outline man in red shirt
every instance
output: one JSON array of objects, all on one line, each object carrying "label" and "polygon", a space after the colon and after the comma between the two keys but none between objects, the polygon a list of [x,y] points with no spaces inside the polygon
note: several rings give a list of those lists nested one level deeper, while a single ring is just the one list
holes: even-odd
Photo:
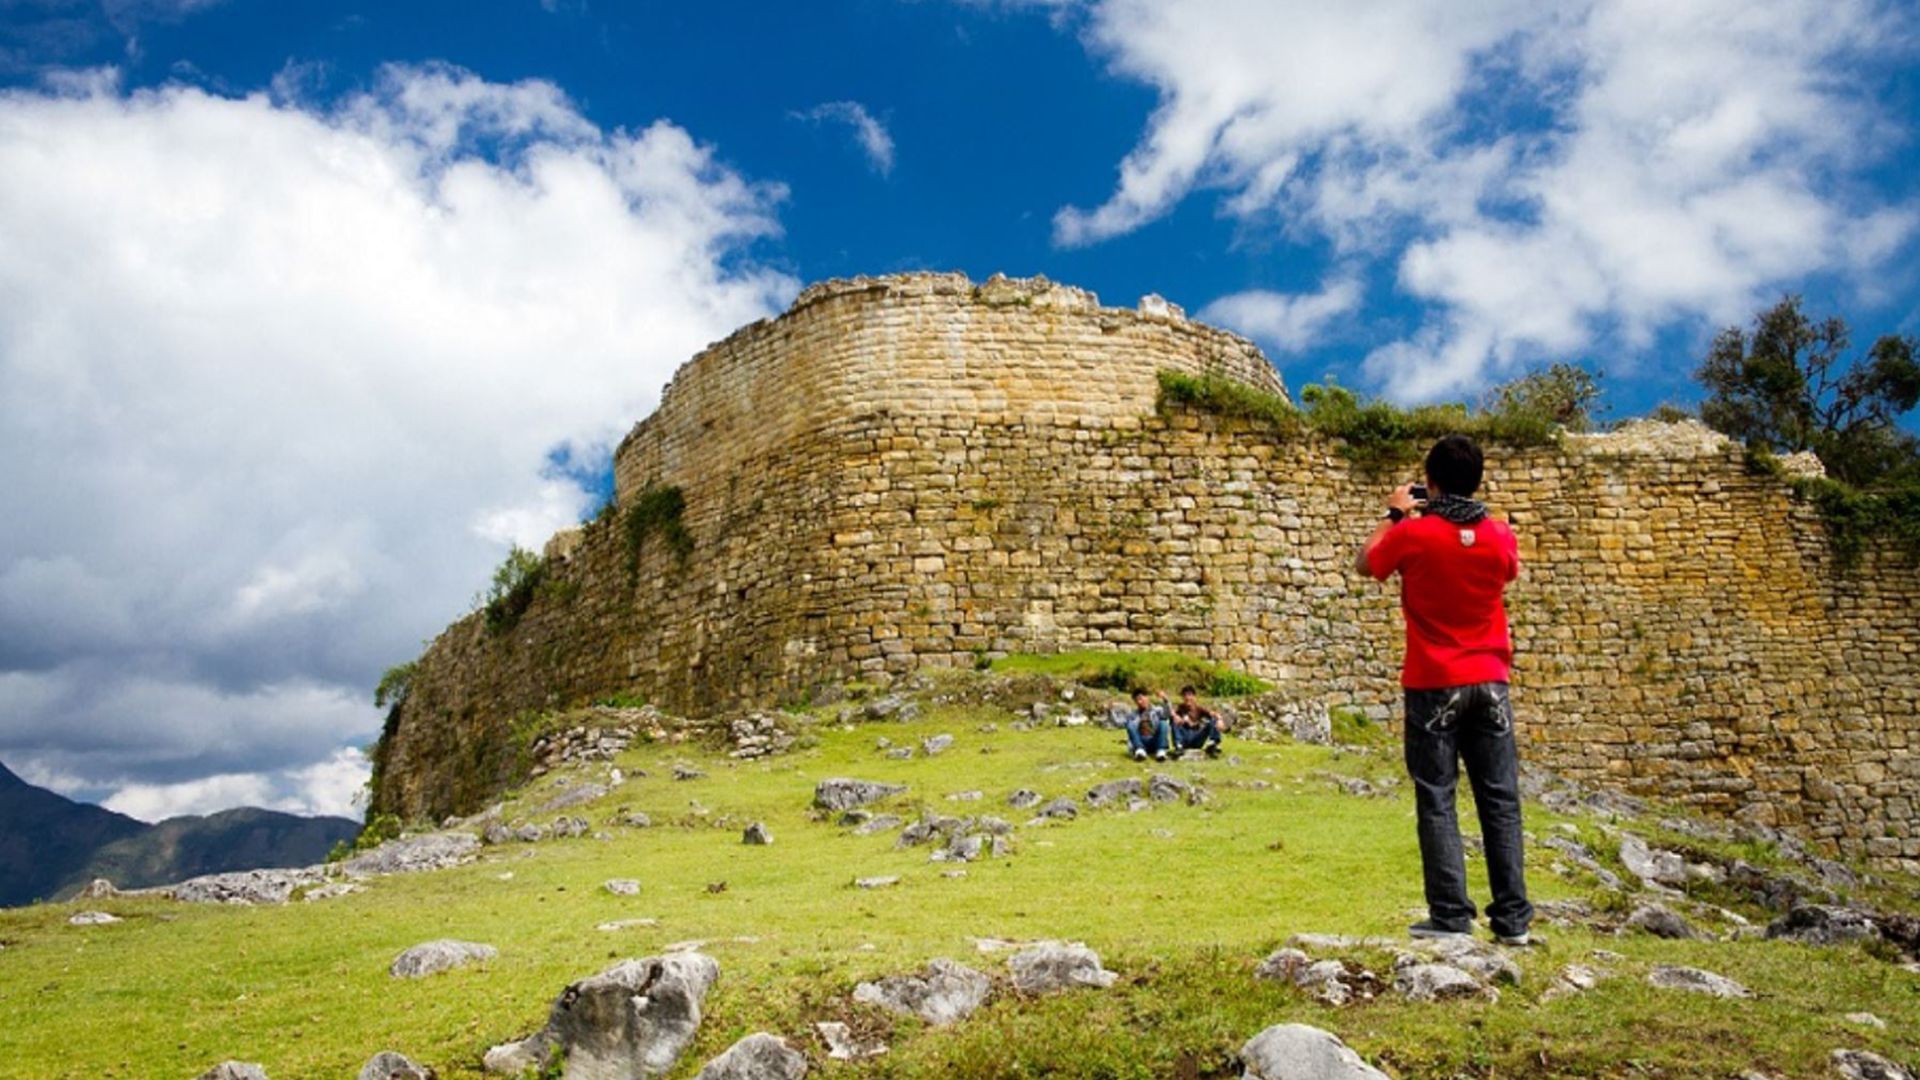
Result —
[{"label": "man in red shirt", "polygon": [[1398,571],[1406,630],[1406,650],[1402,678],[1406,706],[1405,760],[1414,788],[1428,917],[1409,929],[1416,938],[1470,934],[1477,910],[1468,895],[1455,798],[1459,766],[1464,763],[1479,815],[1492,899],[1486,911],[1497,941],[1525,945],[1533,912],[1526,896],[1517,758],[1508,688],[1512,648],[1502,596],[1518,572],[1517,544],[1510,527],[1489,517],[1484,505],[1472,499],[1483,477],[1483,455],[1475,442],[1462,435],[1448,435],[1432,446],[1425,463],[1428,497],[1422,504],[1413,485],[1402,486],[1389,496],[1387,515],[1359,551],[1358,569],[1381,581]]}]

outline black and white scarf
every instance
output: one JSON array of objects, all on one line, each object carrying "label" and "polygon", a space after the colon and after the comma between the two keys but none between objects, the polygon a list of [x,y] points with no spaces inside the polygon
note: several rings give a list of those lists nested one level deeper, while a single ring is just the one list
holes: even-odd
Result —
[{"label": "black and white scarf", "polygon": [[1430,497],[1425,507],[1425,513],[1436,516],[1454,524],[1465,525],[1475,524],[1487,516],[1487,509],[1484,503],[1473,499],[1446,493],[1441,493]]}]

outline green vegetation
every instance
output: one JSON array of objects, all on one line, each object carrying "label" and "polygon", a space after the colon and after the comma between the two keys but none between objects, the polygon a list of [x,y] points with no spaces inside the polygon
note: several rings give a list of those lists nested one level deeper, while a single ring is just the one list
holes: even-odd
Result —
[{"label": "green vegetation", "polygon": [[1385,747],[1393,741],[1391,731],[1384,725],[1376,722],[1369,717],[1364,709],[1353,706],[1336,706],[1329,711],[1330,735],[1335,744],[1346,745]]},{"label": "green vegetation", "polygon": [[511,631],[531,604],[548,573],[548,565],[543,557],[515,544],[495,571],[489,588],[476,602],[483,612],[487,629],[492,633],[501,634]]},{"label": "green vegetation", "polygon": [[[1400,772],[1394,754],[1231,741],[1232,758],[1152,767],[1209,783],[1213,804],[1087,813],[1069,824],[1019,827],[1015,853],[947,879],[923,848],[897,849],[890,834],[859,837],[808,812],[813,783],[834,775],[910,784],[891,812],[1000,813],[1014,788],[1075,795],[1102,781],[1143,773],[1116,753],[1113,733],[1082,727],[1005,733],[1003,710],[931,705],[924,720],[842,730],[830,705],[817,712],[810,750],[744,763],[682,745],[638,745],[617,760],[630,779],[608,798],[574,810],[614,835],[486,849],[481,862],[448,871],[376,879],[359,895],[269,909],[182,905],[143,896],[87,901],[126,920],[106,927],[68,927],[71,904],[0,911],[0,1077],[194,1076],[228,1056],[263,1062],[272,1077],[351,1076],[376,1049],[397,1048],[451,1080],[477,1080],[485,1048],[536,1029],[565,983],[679,941],[703,939],[723,969],[697,1040],[670,1076],[684,1078],[749,1031],[776,1031],[820,1060],[813,1021],[842,1018],[893,1047],[870,1063],[822,1066],[824,1075],[902,1077],[1229,1077],[1231,1055],[1252,1034],[1279,1021],[1322,1025],[1398,1076],[1504,1078],[1770,1075],[1824,1077],[1832,1048],[1855,1045],[1910,1062],[1920,1050],[1920,1002],[1910,975],[1857,946],[1814,948],[1772,941],[1682,942],[1549,928],[1547,947],[1513,953],[1525,976],[1497,1002],[1409,1003],[1393,995],[1335,1010],[1297,989],[1252,978],[1258,961],[1295,931],[1399,936],[1421,896],[1417,850],[1404,783],[1384,798],[1352,798],[1315,776],[1328,770],[1382,784]],[[954,1028],[935,1030],[850,1002],[855,982],[917,968],[942,955],[1004,976],[1006,954],[981,954],[974,938],[1085,940],[1122,979],[1113,989],[1022,1000],[1002,988],[986,1008]],[[420,980],[392,980],[385,969],[402,949],[441,936],[486,942],[501,949],[497,961]],[[1649,988],[1644,976],[1654,962],[1705,966],[1754,987],[1757,999],[1731,1002]],[[1542,994],[1564,963],[1590,963],[1594,947],[1622,953],[1613,977],[1588,994],[1549,1000]],[[1546,870],[1553,853],[1533,850],[1534,897],[1607,903],[1580,874],[1564,879]],[[872,748],[876,731],[904,745],[946,731],[960,744],[939,759],[888,760]],[[1543,837],[1570,819],[1597,852],[1612,851],[1597,825],[1529,808],[1528,828]],[[552,797],[563,777],[547,777],[509,801],[509,818]],[[651,814],[651,830],[604,825],[621,806]],[[764,820],[777,840],[770,848],[741,845],[740,828]],[[639,897],[613,897],[599,886],[613,876],[641,879]],[[853,890],[852,878],[883,874],[902,877],[892,890]],[[1877,1013],[1888,1030],[1859,1029],[1840,1018],[1855,1009]],[[678,760],[708,771],[704,780],[672,781]],[[643,917],[659,923],[604,933],[599,923]],[[1374,972],[1391,971],[1390,953],[1358,953]],[[1723,902],[1751,920],[1766,916],[1729,894]],[[984,790],[982,803],[948,803],[949,793]]]},{"label": "green vegetation", "polygon": [[1870,544],[1887,542],[1920,559],[1920,524],[1913,512],[1920,504],[1920,439],[1898,428],[1898,419],[1920,404],[1920,368],[1914,338],[1884,334],[1863,357],[1847,358],[1851,336],[1846,322],[1834,316],[1816,320],[1803,312],[1799,296],[1788,296],[1755,317],[1751,332],[1728,326],[1717,337],[1695,375],[1710,394],[1701,407],[1701,418],[1710,426],[1748,445],[1750,466],[1767,470],[1774,455],[1813,450],[1827,470],[1828,478],[1795,481],[1795,488],[1822,512],[1840,566],[1851,567]]},{"label": "green vegetation", "polygon": [[391,666],[384,672],[375,689],[374,702],[377,708],[399,707],[408,695],[417,670],[417,660]]},{"label": "green vegetation", "polygon": [[1299,409],[1284,397],[1217,375],[1196,376],[1169,370],[1159,372],[1159,408],[1186,407],[1254,421],[1290,438],[1308,429],[1339,440],[1343,451],[1351,459],[1366,466],[1389,466],[1417,460],[1433,440],[1450,433],[1463,433],[1488,442],[1520,447],[1552,444],[1562,427],[1584,429],[1599,392],[1592,376],[1578,368],[1562,364],[1495,389],[1478,411],[1460,403],[1400,407],[1381,399],[1364,399],[1333,381],[1301,387]]},{"label": "green vegetation", "polygon": [[649,486],[640,492],[624,514],[623,525],[629,574],[636,573],[640,556],[650,538],[658,536],[682,564],[691,556],[694,541],[682,521],[685,508],[685,496],[678,486]]},{"label": "green vegetation", "polygon": [[361,831],[350,843],[343,841],[337,843],[327,857],[327,862],[336,862],[361,852],[369,850],[401,835],[404,825],[398,816],[390,813],[374,813],[369,815]]},{"label": "green vegetation", "polygon": [[1270,685],[1252,676],[1206,660],[1171,651],[1142,651],[1118,652],[1083,650],[1049,654],[1015,654],[991,661],[990,670],[1011,674],[1039,674],[1077,682],[1086,686],[1128,693],[1145,687],[1176,694],[1183,685],[1192,685],[1204,696],[1242,696],[1266,692]]}]

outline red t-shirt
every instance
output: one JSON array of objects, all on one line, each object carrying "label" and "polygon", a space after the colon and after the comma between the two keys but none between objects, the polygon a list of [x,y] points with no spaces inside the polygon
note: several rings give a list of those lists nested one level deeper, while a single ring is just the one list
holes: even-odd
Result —
[{"label": "red t-shirt", "polygon": [[1519,562],[1514,534],[1506,524],[1487,517],[1471,526],[1458,525],[1437,516],[1411,516],[1391,527],[1369,553],[1367,566],[1374,577],[1383,580],[1398,570],[1408,640],[1401,684],[1408,689],[1433,689],[1509,679],[1512,647],[1502,598],[1505,586],[1517,576]]}]

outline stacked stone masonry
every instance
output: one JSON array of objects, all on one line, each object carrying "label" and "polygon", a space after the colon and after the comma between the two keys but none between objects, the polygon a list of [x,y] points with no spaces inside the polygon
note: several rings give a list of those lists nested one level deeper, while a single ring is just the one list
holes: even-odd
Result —
[{"label": "stacked stone masonry", "polygon": [[[432,643],[385,741],[376,807],[418,817],[471,811],[484,793],[452,778],[497,769],[516,717],[624,694],[694,717],[803,698],[818,686],[1018,653],[1087,648],[1177,648],[1256,673],[1304,699],[1396,716],[1400,633],[1396,591],[1354,573],[1351,556],[1399,474],[1355,468],[1332,441],[1190,411],[1156,409],[1158,371],[1213,373],[1284,393],[1278,374],[1254,346],[1151,296],[1137,310],[1102,308],[1090,293],[1045,282],[922,274],[825,283],[805,291],[786,315],[748,326],[690,361],[615,457],[618,506],[654,485],[680,488],[693,549],[684,559],[654,538],[632,558],[616,518],[555,539],[548,585],[508,633],[491,633],[475,614]],[[1517,529],[1524,567],[1508,603],[1518,652],[1514,681],[1525,755],[1572,777],[1793,830],[1847,856],[1920,867],[1920,571],[1909,557],[1872,550],[1853,568],[1838,566],[1817,513],[1778,478],[1749,471],[1737,447],[1695,425],[1648,425],[1523,451],[1491,447],[1485,499]]]}]

